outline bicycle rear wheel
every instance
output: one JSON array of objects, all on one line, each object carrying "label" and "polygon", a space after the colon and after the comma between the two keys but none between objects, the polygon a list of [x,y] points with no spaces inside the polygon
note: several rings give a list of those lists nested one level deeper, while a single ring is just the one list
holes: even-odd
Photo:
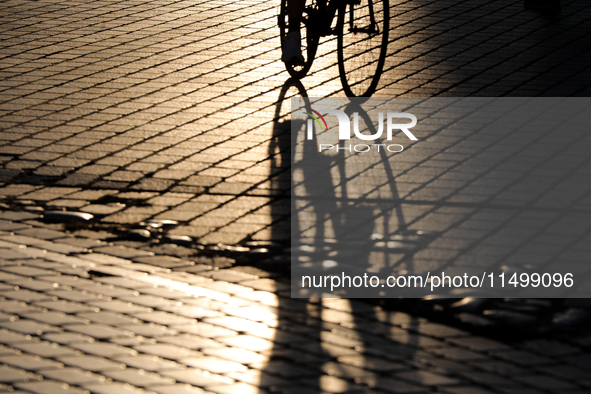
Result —
[{"label": "bicycle rear wheel", "polygon": [[389,0],[353,0],[339,9],[337,27],[338,34],[337,43],[339,72],[344,91],[348,97],[368,97],[375,92],[384,64],[387,52],[389,23]]},{"label": "bicycle rear wheel", "polygon": [[[302,46],[302,53],[306,63],[302,66],[297,66],[289,64],[285,64],[288,72],[293,78],[300,79],[304,77],[311,67],[318,47],[319,38],[315,28],[315,19],[318,14],[318,7],[316,1],[312,1],[308,0],[302,18],[302,23],[300,27],[300,31]],[[287,0],[281,0],[280,14],[278,21],[278,25],[280,29],[280,35],[281,43],[285,41],[289,28],[287,5]]]}]

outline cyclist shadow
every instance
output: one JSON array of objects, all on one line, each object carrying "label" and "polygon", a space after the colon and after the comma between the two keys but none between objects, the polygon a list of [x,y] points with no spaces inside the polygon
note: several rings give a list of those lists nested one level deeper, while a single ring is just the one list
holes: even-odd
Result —
[{"label": "cyclist shadow", "polygon": [[[403,382],[393,380],[384,374],[407,369],[418,350],[419,338],[398,327],[404,324],[410,329],[420,324],[419,320],[403,313],[385,311],[374,305],[353,299],[321,298],[321,294],[300,294],[279,290],[273,306],[277,308],[278,320],[273,347],[269,351],[269,362],[261,373],[260,387],[272,392],[305,394],[323,392],[371,392],[372,388],[406,386]],[[281,108],[290,89],[296,89],[309,106],[306,90],[298,80],[289,79],[281,91],[275,114],[272,141],[268,149],[275,163],[282,163],[282,169],[273,179],[279,189],[289,183],[293,188],[290,203],[293,212],[299,215],[291,218],[292,253],[292,264],[302,264],[310,269],[310,274],[329,275],[343,270],[339,263],[343,254],[352,253],[359,263],[346,269],[361,273],[369,268],[364,265],[374,251],[369,243],[361,244],[355,242],[359,239],[370,240],[375,228],[376,208],[366,204],[349,204],[344,154],[320,157],[311,167],[294,164],[294,158],[306,160],[311,155],[317,156],[317,136],[300,144],[301,150],[294,149],[302,135],[291,131],[303,129],[304,122],[300,120],[284,120]],[[284,227],[273,226],[273,239],[285,239]],[[285,203],[272,204],[272,215],[279,216],[283,213]],[[313,298],[290,298],[301,296]],[[378,266],[373,271],[381,272]]]}]

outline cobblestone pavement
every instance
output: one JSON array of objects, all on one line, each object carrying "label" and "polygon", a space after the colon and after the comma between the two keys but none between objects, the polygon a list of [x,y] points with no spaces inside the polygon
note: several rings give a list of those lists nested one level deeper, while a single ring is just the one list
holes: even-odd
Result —
[{"label": "cobblestone pavement", "polygon": [[560,340],[531,339],[513,346],[400,312],[392,312],[355,301],[339,299],[299,300],[289,298],[289,282],[246,267],[221,268],[215,258],[182,259],[88,238],[77,238],[55,229],[60,226],[41,223],[37,213],[0,212],[0,343],[0,390],[16,393],[173,393],[430,393],[584,393],[591,388],[589,354],[580,350],[589,343],[590,336]]},{"label": "cobblestone pavement", "polygon": [[[336,63],[336,39],[325,39],[309,76],[298,87],[289,81],[281,61],[276,21],[277,3],[269,0],[146,1],[10,0],[0,3],[0,191],[2,210],[0,225],[0,337],[0,392],[31,393],[89,392],[114,394],[144,390],[157,393],[344,392],[461,393],[582,393],[590,390],[588,335],[548,340],[534,339],[507,344],[412,315],[346,300],[292,300],[282,275],[234,264],[227,256],[267,256],[290,238],[289,105],[285,99],[297,93],[319,96],[342,96]],[[524,9],[519,0],[393,1],[391,43],[376,96],[588,96],[591,92],[591,44],[589,40],[591,4],[583,0],[563,0],[563,12],[550,15]],[[67,225],[39,222],[40,212],[48,219],[69,221]],[[158,247],[141,247],[135,242],[159,239]],[[264,257],[270,266],[286,260]]]},{"label": "cobblestone pavement", "polygon": [[[232,2],[218,1],[29,1],[17,0],[2,2],[0,125],[1,195],[17,204],[29,201],[47,207],[79,210],[100,216],[103,223],[133,224],[149,218],[180,220],[181,224],[172,233],[199,238],[201,242],[234,244],[249,237],[259,240],[285,240],[289,238],[288,207],[289,175],[285,153],[290,141],[286,98],[297,92],[320,96],[342,95],[336,64],[335,38],[325,39],[309,76],[299,91],[290,86],[280,56],[276,19],[277,3],[265,0]],[[591,16],[591,5],[585,1],[564,1],[563,12],[552,16],[524,9],[520,0],[434,1],[397,1],[392,1],[392,30],[387,61],[376,96],[419,96],[444,95],[586,96],[591,92],[591,43],[588,39]]]}]

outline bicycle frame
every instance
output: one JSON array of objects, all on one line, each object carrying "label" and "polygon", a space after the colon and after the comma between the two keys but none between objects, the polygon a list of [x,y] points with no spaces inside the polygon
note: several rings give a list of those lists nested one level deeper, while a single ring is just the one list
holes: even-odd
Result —
[{"label": "bicycle frame", "polygon": [[334,35],[337,33],[331,27],[338,12],[344,12],[347,5],[351,5],[348,10],[351,16],[349,20],[349,31],[356,33],[360,32],[370,34],[377,33],[376,23],[373,8],[373,4],[370,0],[368,4],[370,9],[369,13],[371,26],[366,28],[358,28],[353,25],[353,18],[354,6],[360,4],[360,0],[318,0],[317,3],[318,9],[309,8],[307,11],[315,26],[318,26],[318,37],[323,36]]},{"label": "bicycle frame", "polygon": [[317,3],[318,9],[310,8],[308,10],[309,16],[313,26],[317,26],[317,37],[332,35],[336,35],[335,30],[331,28],[334,20],[340,7],[346,5],[346,2],[341,0],[318,0]]}]

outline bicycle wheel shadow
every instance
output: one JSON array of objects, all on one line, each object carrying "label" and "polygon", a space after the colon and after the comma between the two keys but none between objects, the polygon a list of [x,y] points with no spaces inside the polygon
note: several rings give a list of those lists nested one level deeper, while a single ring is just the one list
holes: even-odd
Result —
[{"label": "bicycle wheel shadow", "polygon": [[[420,345],[419,337],[397,327],[405,323],[407,330],[419,325],[421,320],[400,312],[386,311],[359,300],[342,298],[319,298],[320,294],[312,294],[313,298],[292,298],[291,290],[277,291],[273,306],[277,308],[278,322],[273,347],[269,351],[269,362],[261,372],[260,387],[274,393],[301,394],[325,392],[340,393],[363,393],[394,385],[411,390],[418,387],[403,381],[391,379],[391,374],[409,370]],[[395,216],[404,229],[404,214],[395,207],[384,214],[377,212],[375,206],[363,203],[349,204],[350,194],[356,192],[347,187],[347,171],[344,153],[333,156],[320,157],[314,166],[301,166],[294,162],[294,158],[306,159],[313,154],[317,156],[318,137],[302,141],[300,150],[293,149],[303,134],[291,131],[304,129],[303,120],[288,120],[282,109],[291,91],[295,90],[310,105],[305,89],[300,81],[289,79],[281,90],[274,117],[273,136],[269,151],[274,163],[282,166],[273,180],[279,190],[288,184],[298,196],[291,194],[290,203],[292,212],[298,212],[297,216],[291,218],[291,230],[294,264],[307,264],[314,271],[326,274],[341,270],[339,250],[346,244],[354,245],[347,253],[354,253],[359,262],[357,267],[349,267],[359,272],[369,270],[370,255],[376,251],[370,245],[375,229],[376,216],[384,215]],[[285,200],[280,198],[281,203],[272,204],[272,215],[278,217],[284,214]],[[283,226],[273,226],[273,239],[284,239],[286,234]],[[396,194],[396,186],[391,175],[390,190]],[[355,244],[355,238],[367,240],[366,245]],[[379,272],[387,267],[374,267],[374,271]],[[354,235],[346,229],[356,228]],[[368,118],[363,111],[360,116]],[[299,198],[301,192],[305,198]]]}]

